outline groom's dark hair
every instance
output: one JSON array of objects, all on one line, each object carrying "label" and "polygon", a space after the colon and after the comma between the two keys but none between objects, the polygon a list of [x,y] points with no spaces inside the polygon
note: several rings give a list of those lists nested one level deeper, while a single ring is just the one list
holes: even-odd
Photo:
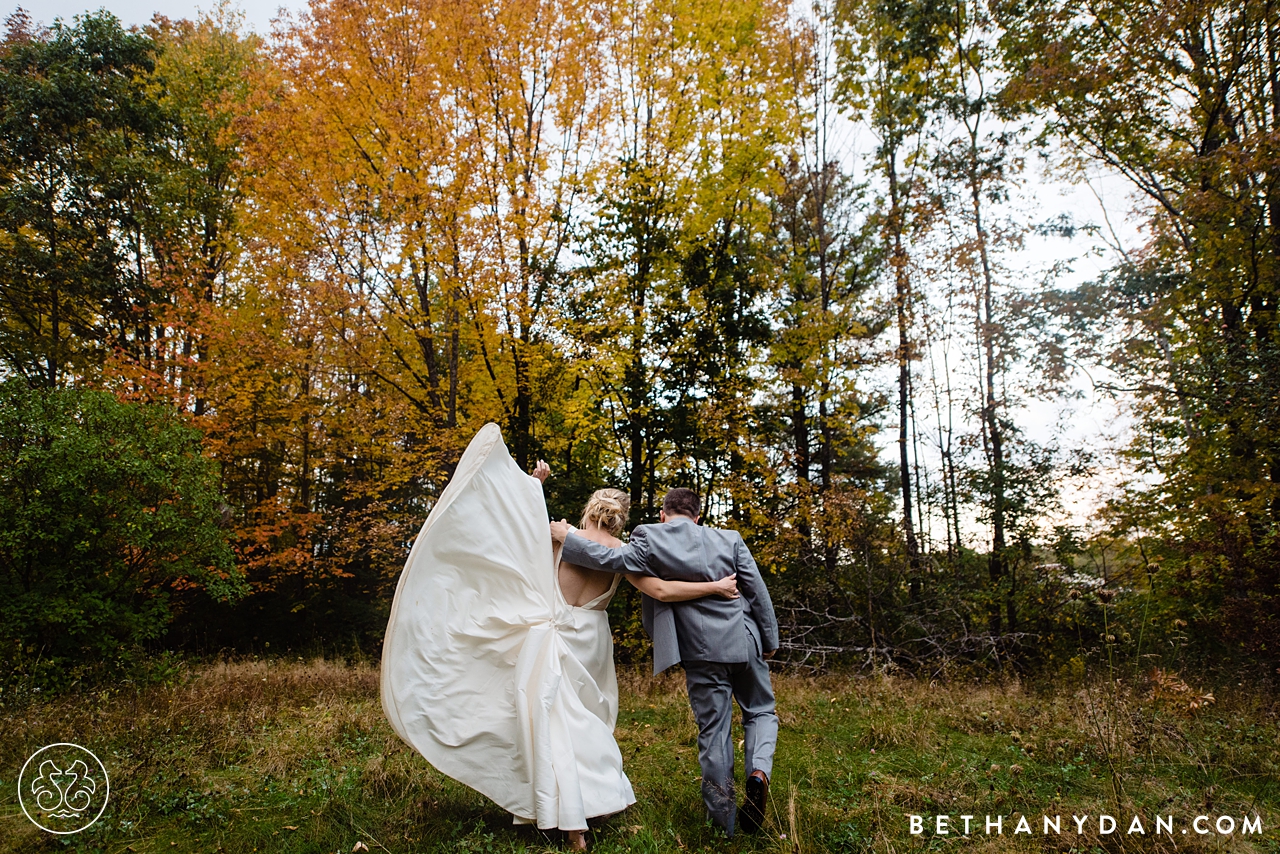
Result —
[{"label": "groom's dark hair", "polygon": [[663,502],[662,509],[668,516],[675,515],[683,515],[696,520],[700,514],[700,501],[698,495],[692,490],[686,488],[678,487],[670,490],[666,495]]}]

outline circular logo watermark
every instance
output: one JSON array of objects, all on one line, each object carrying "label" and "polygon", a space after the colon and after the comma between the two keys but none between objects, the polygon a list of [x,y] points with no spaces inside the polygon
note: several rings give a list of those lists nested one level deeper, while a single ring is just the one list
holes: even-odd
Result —
[{"label": "circular logo watermark", "polygon": [[24,814],[38,827],[50,833],[65,835],[83,831],[97,820],[105,809],[109,795],[109,782],[105,767],[95,754],[82,746],[71,743],[56,743],[38,749],[25,763],[18,777],[19,802]]}]

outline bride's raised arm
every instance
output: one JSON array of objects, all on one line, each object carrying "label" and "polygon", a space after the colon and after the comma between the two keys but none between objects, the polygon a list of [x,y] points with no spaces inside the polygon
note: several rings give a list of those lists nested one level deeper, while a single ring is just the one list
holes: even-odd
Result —
[{"label": "bride's raised arm", "polygon": [[694,582],[670,581],[651,576],[641,576],[629,574],[625,578],[641,592],[656,600],[664,602],[681,602],[716,595],[729,599],[739,598],[735,574],[714,582]]}]

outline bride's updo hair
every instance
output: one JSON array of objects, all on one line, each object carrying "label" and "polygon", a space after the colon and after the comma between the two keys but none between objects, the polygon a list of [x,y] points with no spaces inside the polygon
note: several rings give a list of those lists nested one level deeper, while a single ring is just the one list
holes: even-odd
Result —
[{"label": "bride's updo hair", "polygon": [[630,500],[627,494],[617,489],[607,488],[595,491],[585,506],[579,527],[586,527],[588,521],[594,522],[597,526],[616,537],[621,533],[628,517],[630,505]]}]

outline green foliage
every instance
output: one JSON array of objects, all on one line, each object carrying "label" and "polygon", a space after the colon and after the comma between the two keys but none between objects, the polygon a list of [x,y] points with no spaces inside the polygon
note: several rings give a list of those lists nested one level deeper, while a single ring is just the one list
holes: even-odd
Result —
[{"label": "green foliage", "polygon": [[172,595],[199,588],[215,599],[232,599],[246,592],[219,523],[223,512],[214,465],[202,455],[200,435],[164,408],[123,403],[107,392],[32,389],[20,378],[0,384],[0,638],[4,639],[6,661],[38,684],[62,686],[104,664],[109,670],[125,663],[136,647],[160,637],[172,615]]},{"label": "green foliage", "polygon": [[52,387],[66,375],[93,375],[112,346],[124,343],[155,297],[142,268],[142,230],[153,180],[150,156],[164,124],[159,106],[145,91],[144,77],[155,67],[155,45],[144,35],[124,31],[115,17],[106,12],[78,17],[74,26],[57,23],[49,30],[36,32],[21,12],[9,20],[10,30],[0,48],[0,360],[10,370]]}]

